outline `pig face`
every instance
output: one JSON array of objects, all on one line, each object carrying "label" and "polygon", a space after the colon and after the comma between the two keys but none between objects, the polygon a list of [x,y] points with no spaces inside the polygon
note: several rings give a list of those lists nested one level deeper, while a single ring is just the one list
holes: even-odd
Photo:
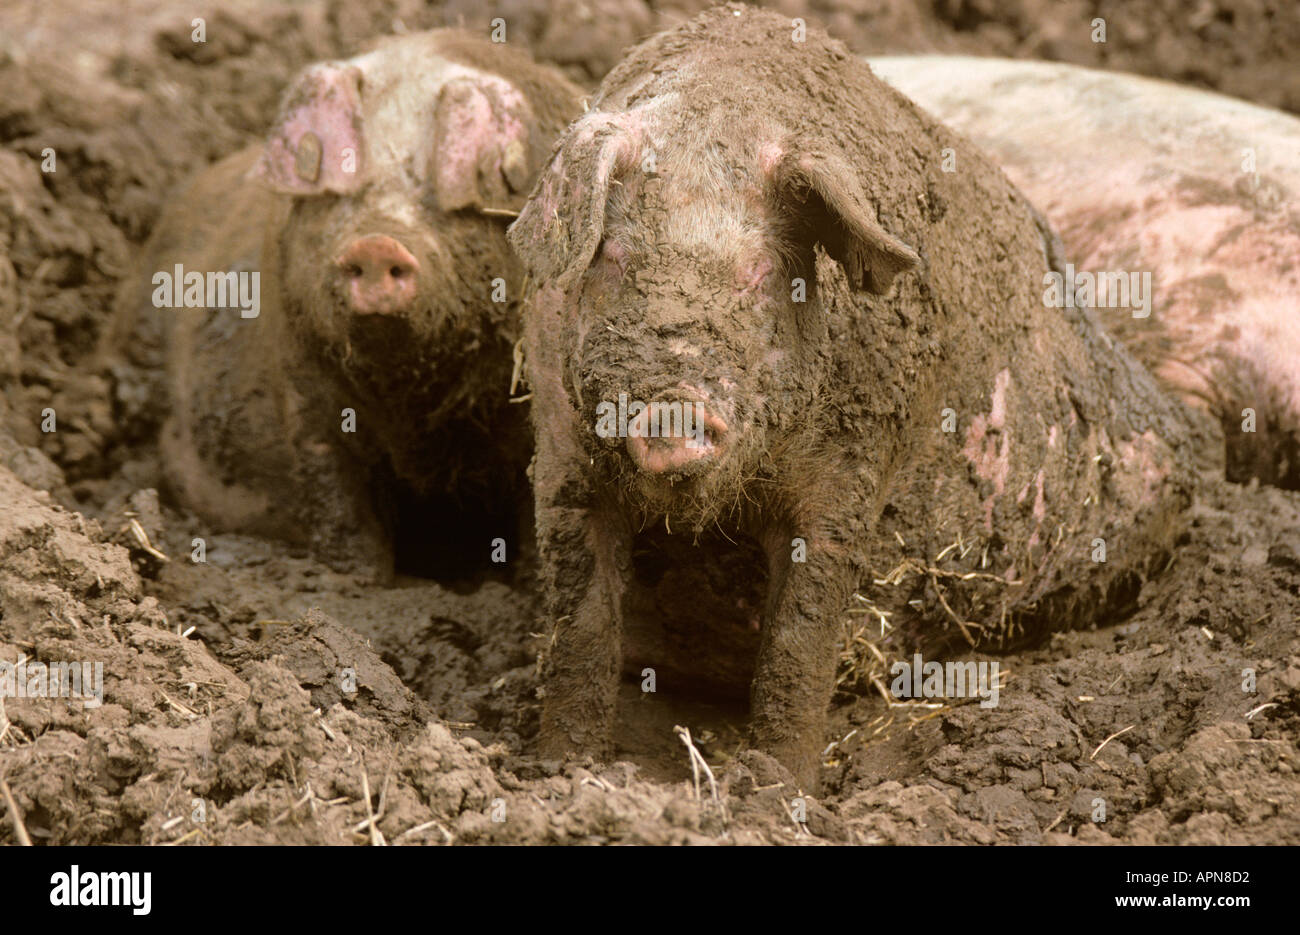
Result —
[{"label": "pig face", "polygon": [[256,173],[272,189],[293,199],[279,247],[285,311],[299,333],[363,390],[381,394],[401,385],[424,384],[460,370],[449,365],[483,349],[483,334],[499,332],[506,306],[492,303],[493,279],[505,278],[511,294],[515,285],[502,217],[518,206],[530,180],[529,164],[537,126],[527,102],[515,86],[498,76],[437,59],[428,49],[398,42],[377,53],[309,68],[289,91]]},{"label": "pig face", "polygon": [[828,360],[815,271],[818,246],[841,264],[854,286],[876,293],[887,291],[895,275],[917,263],[916,253],[881,229],[847,167],[826,146],[804,147],[763,126],[724,135],[659,124],[652,111],[590,114],[573,125],[510,237],[542,290],[563,304],[564,334],[552,335],[565,366],[564,380],[590,460],[640,511],[700,529],[757,494],[747,489],[764,475],[766,454],[780,448],[774,433],[815,421]]},{"label": "pig face", "polygon": [[509,265],[499,221],[473,216],[437,217],[401,194],[371,185],[363,195],[296,199],[280,242],[285,314],[299,338],[357,389],[374,398],[393,399],[402,386],[430,388],[446,379],[455,384],[466,361],[482,351],[485,333],[502,330],[506,306],[495,306],[490,302],[491,277],[508,273]]}]

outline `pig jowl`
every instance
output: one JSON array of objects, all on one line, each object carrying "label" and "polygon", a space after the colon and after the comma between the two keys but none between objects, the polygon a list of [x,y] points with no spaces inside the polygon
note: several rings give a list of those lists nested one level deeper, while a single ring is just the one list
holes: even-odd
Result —
[{"label": "pig jowl", "polygon": [[[525,415],[509,400],[522,274],[504,235],[555,138],[579,108],[577,88],[523,54],[452,29],[387,39],[356,58],[310,66],[287,91],[266,142],[220,161],[179,193],[161,219],[135,276],[123,288],[107,352],[146,364],[153,358],[166,361],[156,409],[166,413],[160,444],[168,489],[212,529],[254,532],[305,545],[335,566],[391,574],[394,552],[407,554],[409,570],[436,575],[456,571],[456,556],[471,575],[489,567],[494,537],[516,549],[525,537],[529,440]],[[206,280],[234,273],[232,284],[255,281],[256,304],[221,302]],[[179,280],[170,294],[158,292],[158,272]]]},{"label": "pig jowl", "polygon": [[[533,481],[546,607],[555,629],[546,667],[540,746],[547,752],[612,753],[615,701],[630,616],[656,603],[639,592],[673,582],[701,587],[732,577],[738,600],[678,597],[672,608],[737,606],[737,630],[753,630],[750,691],[751,742],[786,763],[806,789],[817,784],[842,622],[854,589],[884,582],[871,597],[913,645],[931,649],[963,640],[998,646],[1095,619],[1131,599],[1138,582],[1166,556],[1187,501],[1186,415],[1084,310],[1043,305],[1050,233],[1004,176],[972,147],[879,81],[838,43],[811,29],[804,37],[783,17],[735,5],[717,9],[641,45],[605,79],[589,111],[567,130],[510,235],[531,276],[524,325],[536,450]],[[721,560],[728,576],[691,573]]]},{"label": "pig jowl", "polygon": [[1128,286],[1135,274],[1149,278],[1151,291],[1135,304],[1129,287],[1095,297],[1102,321],[1172,392],[1213,416],[1218,427],[1208,466],[1241,483],[1251,479],[1300,490],[1300,213],[1300,118],[1220,95],[1137,76],[1101,72],[1071,65],[946,56],[903,56],[872,61],[880,76],[983,148],[1059,232],[1075,272]]}]

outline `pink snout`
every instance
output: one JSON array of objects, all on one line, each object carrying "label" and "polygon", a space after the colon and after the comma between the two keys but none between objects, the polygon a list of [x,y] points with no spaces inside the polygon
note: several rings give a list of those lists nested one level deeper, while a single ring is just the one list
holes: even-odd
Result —
[{"label": "pink snout", "polygon": [[348,303],[353,312],[360,315],[379,314],[384,315],[399,314],[409,310],[414,303],[417,291],[418,261],[404,245],[387,235],[373,234],[358,239],[349,244],[335,262],[343,273]]},{"label": "pink snout", "polygon": [[701,402],[653,402],[628,423],[626,449],[640,470],[650,473],[668,473],[682,470],[693,464],[713,458],[719,453],[728,431],[725,421],[708,410]]}]

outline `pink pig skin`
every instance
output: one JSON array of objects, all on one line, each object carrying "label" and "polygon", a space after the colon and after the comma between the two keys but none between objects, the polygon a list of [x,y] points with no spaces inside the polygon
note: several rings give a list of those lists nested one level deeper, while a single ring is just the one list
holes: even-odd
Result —
[{"label": "pink pig skin", "polygon": [[[360,90],[361,70],[353,65],[326,63],[309,68],[296,83],[283,109],[279,122],[268,139],[258,169],[259,174],[275,189],[286,194],[349,194],[358,188],[365,176]],[[312,160],[316,167],[313,177],[305,178],[299,170],[296,155],[305,138],[318,140],[318,158]]]}]

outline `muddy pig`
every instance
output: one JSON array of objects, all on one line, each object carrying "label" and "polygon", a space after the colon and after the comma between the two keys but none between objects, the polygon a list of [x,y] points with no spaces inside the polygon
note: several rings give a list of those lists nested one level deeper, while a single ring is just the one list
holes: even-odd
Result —
[{"label": "muddy pig", "polygon": [[528,489],[524,473],[531,444],[521,407],[509,405],[521,272],[504,235],[555,138],[580,107],[579,89],[524,54],[453,29],[386,39],[359,57],[310,66],[289,88],[265,145],[238,152],[204,172],[170,203],[146,251],[141,273],[123,289],[111,345],[139,363],[165,359],[167,415],[160,444],[168,486],[177,499],[217,529],[248,531],[303,544],[334,566],[387,574],[399,515],[418,502],[431,531],[456,513],[438,512],[465,503],[486,517]]},{"label": "muddy pig", "polygon": [[[540,746],[544,752],[611,753],[625,602],[635,576],[633,552],[650,529],[683,542],[683,561],[709,561],[705,546],[727,541],[754,547],[753,579],[765,580],[750,697],[751,743],[782,761],[808,790],[817,786],[842,619],[858,583],[911,567],[919,574],[896,576],[898,611],[925,615],[930,627],[991,637],[1087,622],[1112,609],[1167,552],[1188,500],[1184,413],[1121,348],[1112,347],[1085,310],[1043,304],[1047,234],[1022,196],[977,150],[874,77],[867,65],[818,30],[802,33],[782,16],[731,4],[640,44],[603,82],[589,110],[568,129],[509,236],[531,273],[523,324],[536,450],[533,474],[542,580],[554,634],[546,664]],[[961,172],[942,171],[948,149],[956,152]]]},{"label": "muddy pig", "polygon": [[923,56],[878,59],[871,62],[884,79],[980,145],[1054,225],[1076,270],[1090,274],[1148,272],[1153,289],[1141,308],[1119,296],[1098,294],[1102,321],[1170,388],[1188,402],[1208,410],[1220,425],[1229,480],[1259,480],[1300,490],[1300,214],[1300,118],[1226,97],[1151,79],[1059,64],[959,57]]}]

